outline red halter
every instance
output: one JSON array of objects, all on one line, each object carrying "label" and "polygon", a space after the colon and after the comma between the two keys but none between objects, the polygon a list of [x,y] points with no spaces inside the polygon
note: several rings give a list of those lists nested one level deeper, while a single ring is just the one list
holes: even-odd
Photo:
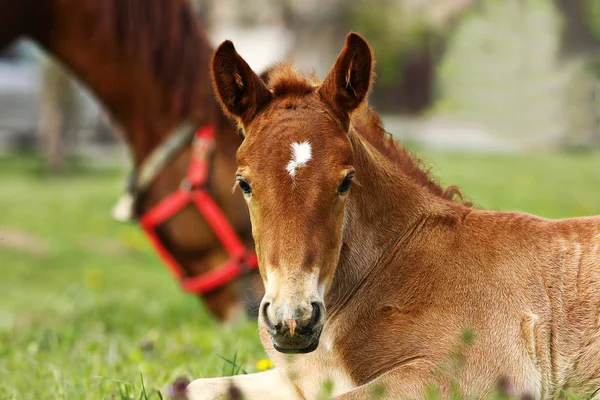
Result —
[{"label": "red halter", "polygon": [[[208,157],[214,146],[214,132],[212,127],[207,125],[197,131],[194,138],[190,164],[186,178],[182,182],[180,188],[168,196],[143,215],[139,221],[161,259],[165,262],[172,274],[178,279],[183,290],[190,293],[203,294],[221,287],[242,274],[258,268],[257,258],[255,252],[247,252],[242,242],[223,213],[207,191],[205,187],[208,176]],[[183,209],[188,203],[193,203],[208,222],[231,258],[216,269],[194,277],[186,276],[185,272],[172,255],[161,242],[155,231],[156,227]]]}]

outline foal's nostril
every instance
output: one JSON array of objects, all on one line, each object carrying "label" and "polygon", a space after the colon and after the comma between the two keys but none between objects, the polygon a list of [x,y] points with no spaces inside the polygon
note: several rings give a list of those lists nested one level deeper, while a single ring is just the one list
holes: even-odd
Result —
[{"label": "foal's nostril", "polygon": [[264,302],[263,302],[262,306],[262,310],[261,310],[264,316],[265,315],[267,314],[267,310],[270,305],[270,302],[266,301]]},{"label": "foal's nostril", "polygon": [[269,319],[268,313],[268,309],[271,303],[267,301],[264,301],[261,307],[260,313],[262,317],[263,322],[269,331],[273,332],[277,330],[277,329]]},{"label": "foal's nostril", "polygon": [[312,314],[311,319],[309,323],[306,327],[306,329],[312,331],[314,328],[319,322],[321,318],[322,312],[322,305],[321,303],[313,302],[312,304],[311,302],[312,308]]}]

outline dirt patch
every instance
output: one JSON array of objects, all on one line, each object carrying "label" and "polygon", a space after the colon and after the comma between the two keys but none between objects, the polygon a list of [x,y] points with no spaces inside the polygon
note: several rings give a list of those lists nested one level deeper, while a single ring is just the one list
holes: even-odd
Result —
[{"label": "dirt patch", "polygon": [[50,251],[50,247],[44,240],[30,233],[23,231],[0,228],[0,249],[3,248],[20,251],[35,255],[47,255]]},{"label": "dirt patch", "polygon": [[107,255],[115,257],[121,257],[131,253],[131,251],[122,243],[117,240],[100,237],[85,237],[78,243],[82,248],[92,253],[103,255]]}]

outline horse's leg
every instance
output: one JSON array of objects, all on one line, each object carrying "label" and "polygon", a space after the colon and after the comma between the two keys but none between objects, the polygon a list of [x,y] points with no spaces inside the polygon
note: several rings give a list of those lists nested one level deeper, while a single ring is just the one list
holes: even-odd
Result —
[{"label": "horse's leg", "polygon": [[[199,379],[192,381],[187,388],[187,400],[211,400],[220,399],[225,396],[236,391],[241,392],[245,398],[266,400],[277,399],[302,400],[293,386],[286,378],[281,375],[277,369],[273,369],[265,372],[221,378]],[[237,398],[233,396],[230,398]]]},{"label": "horse's leg", "polygon": [[358,387],[346,393],[336,396],[333,400],[368,400],[375,399],[379,400],[418,399],[424,399],[426,396],[426,388],[431,384],[435,384],[431,364],[427,362],[416,361],[410,364],[401,366],[386,373],[369,382]]}]

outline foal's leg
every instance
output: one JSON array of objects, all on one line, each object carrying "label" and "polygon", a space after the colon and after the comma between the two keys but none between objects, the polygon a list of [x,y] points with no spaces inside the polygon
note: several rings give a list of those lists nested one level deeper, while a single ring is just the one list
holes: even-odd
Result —
[{"label": "foal's leg", "polygon": [[416,362],[396,368],[380,376],[375,379],[348,392],[335,397],[334,400],[370,400],[375,399],[380,400],[419,399],[424,399],[427,386],[434,383],[431,364],[423,361],[416,361]]},{"label": "foal's leg", "polygon": [[277,369],[273,369],[265,372],[227,377],[220,378],[200,379],[192,381],[187,388],[187,396],[188,400],[210,400],[219,399],[228,394],[233,386],[241,392],[246,399],[257,399],[266,400],[277,399],[302,400],[293,386],[286,378],[281,375]]}]

